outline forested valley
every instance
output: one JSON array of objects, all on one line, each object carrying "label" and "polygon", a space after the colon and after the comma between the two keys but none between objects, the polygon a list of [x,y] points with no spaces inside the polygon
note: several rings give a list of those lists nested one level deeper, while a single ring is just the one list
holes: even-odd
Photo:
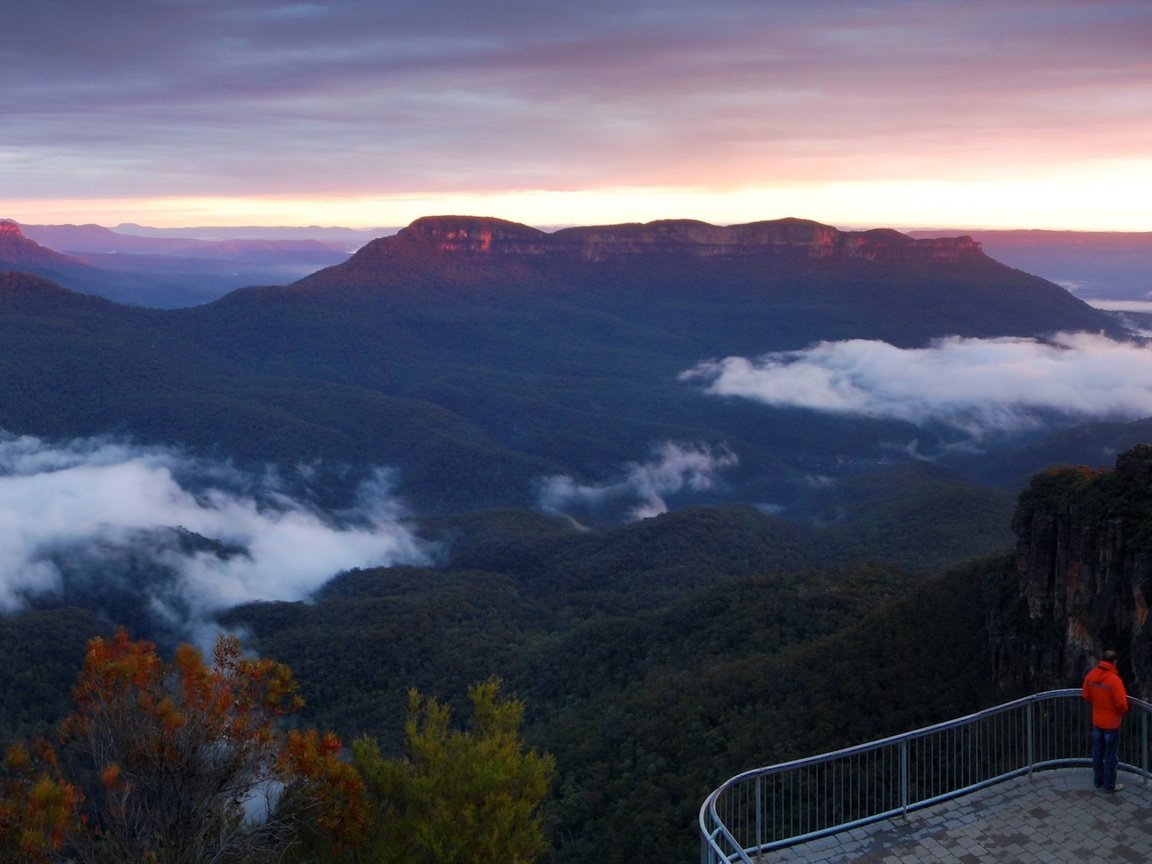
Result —
[{"label": "forested valley", "polygon": [[[340,574],[307,601],[247,604],[229,611],[220,622],[257,654],[291,670],[303,699],[294,723],[335,733],[346,744],[371,739],[386,760],[404,756],[410,688],[442,703],[457,725],[474,715],[467,692],[483,682],[500,681],[500,694],[523,704],[523,751],[554,761],[555,773],[540,811],[548,859],[560,862],[685,860],[696,852],[695,811],[712,786],[741,770],[925,725],[1005,699],[992,680],[985,618],[1006,570],[1007,531],[986,526],[1011,521],[1012,496],[979,496],[966,484],[950,491],[964,505],[935,520],[913,519],[907,484],[870,503],[866,517],[818,531],[741,506],[689,509],[613,529],[577,530],[567,519],[509,510],[423,520],[418,529],[444,551],[439,566],[355,569]],[[64,605],[5,617],[0,637],[4,738],[52,737],[52,725],[73,710],[69,698],[91,634],[115,639],[115,616]],[[158,639],[161,655],[173,650],[174,637],[161,629],[130,635]],[[986,550],[979,560],[928,553],[939,548]],[[932,496],[944,501],[948,485],[937,477]]]}]

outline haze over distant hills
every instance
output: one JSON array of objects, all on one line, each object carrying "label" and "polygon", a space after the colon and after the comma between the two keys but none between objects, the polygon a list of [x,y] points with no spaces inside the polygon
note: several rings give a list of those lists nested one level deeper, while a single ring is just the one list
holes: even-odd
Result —
[{"label": "haze over distant hills", "polygon": [[[1007,264],[1056,282],[1084,299],[1148,301],[1152,296],[1152,232],[1107,232],[1032,230],[978,230],[969,232],[984,248],[989,255]],[[909,236],[924,238],[946,235],[948,231],[912,231]]]},{"label": "haze over distant hills", "polygon": [[[365,228],[314,225],[304,226],[194,226],[170,228],[161,228],[131,223],[122,223],[110,228],[117,234],[144,237],[186,239],[190,238],[203,241],[247,239],[286,240],[312,240],[339,245],[351,252],[373,239],[396,233],[401,226]],[[55,226],[30,226],[37,230]]]},{"label": "haze over distant hills", "polygon": [[370,237],[345,229],[316,229],[325,239],[315,236],[300,236],[296,229],[243,230],[235,232],[217,230],[174,232],[139,229],[145,233],[113,230],[96,225],[19,225],[6,219],[4,236],[0,238],[0,267],[20,269],[50,278],[75,291],[100,295],[131,305],[165,308],[199,305],[242,286],[293,281],[315,270],[343,260]]}]

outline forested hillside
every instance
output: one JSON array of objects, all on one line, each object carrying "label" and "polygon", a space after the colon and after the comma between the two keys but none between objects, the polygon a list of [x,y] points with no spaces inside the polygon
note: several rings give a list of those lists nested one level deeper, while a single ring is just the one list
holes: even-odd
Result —
[{"label": "forested hillside", "polygon": [[[557,862],[685,860],[697,844],[691,819],[710,787],[739,770],[929,723],[1003,697],[991,684],[984,616],[985,581],[1002,563],[1000,557],[935,576],[891,565],[895,559],[917,560],[947,532],[951,545],[992,551],[1004,541],[958,513],[944,526],[893,522],[885,543],[861,531],[861,545],[847,542],[849,521],[827,530],[807,528],[744,507],[691,509],[612,529],[578,531],[570,521],[515,510],[427,520],[419,529],[442,549],[440,566],[363,569],[340,574],[307,602],[252,604],[238,607],[221,620],[244,634],[251,649],[290,666],[301,686],[304,722],[335,731],[346,741],[370,733],[388,756],[399,754],[407,688],[415,687],[465,712],[463,697],[468,687],[496,675],[526,706],[524,739],[556,760],[557,778],[544,811]],[[86,634],[111,631],[114,620],[63,608],[11,617],[3,637],[7,735],[45,730],[50,719],[64,713]],[[900,496],[885,501],[871,499],[875,519]]]},{"label": "forested hillside", "polygon": [[1006,696],[992,684],[986,631],[985,583],[1003,568],[1002,557],[931,578],[878,566],[780,571],[759,560],[734,569],[721,542],[710,576],[701,553],[687,574],[628,562],[632,546],[601,563],[623,581],[611,592],[594,572],[574,577],[563,561],[540,573],[440,570],[358,571],[336,578],[311,604],[240,607],[227,621],[248,627],[261,650],[290,664],[312,696],[309,719],[349,732],[371,731],[398,746],[386,725],[400,711],[403,686],[413,685],[456,699],[468,681],[499,674],[528,705],[526,738],[557,758],[558,783],[546,811],[558,861],[687,860],[696,843],[691,824],[700,800],[720,780],[747,768],[870,739],[965,713]]}]

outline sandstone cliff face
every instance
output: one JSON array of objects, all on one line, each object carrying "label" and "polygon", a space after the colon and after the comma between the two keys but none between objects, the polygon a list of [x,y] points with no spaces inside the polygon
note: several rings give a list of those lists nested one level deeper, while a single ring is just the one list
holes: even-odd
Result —
[{"label": "sandstone cliff face", "polygon": [[1055,469],[1036,476],[1020,500],[1012,526],[1018,538],[1014,575],[1018,589],[1015,613],[1002,604],[993,614],[991,626],[1001,682],[1031,689],[1078,686],[1082,675],[1106,647],[1113,647],[1121,653],[1121,670],[1131,693],[1147,699],[1152,693],[1152,629],[1149,625],[1149,604],[1152,599],[1152,445],[1141,445],[1120,455],[1113,470]]},{"label": "sandstone cliff face", "polygon": [[373,257],[394,257],[413,245],[451,256],[566,256],[592,262],[637,255],[687,255],[695,257],[742,257],[759,255],[825,260],[952,262],[984,258],[980,245],[969,237],[918,240],[888,229],[846,233],[830,226],[801,219],[784,219],[723,227],[690,220],[667,220],[641,224],[570,228],[548,233],[520,224],[492,218],[445,216],[419,219],[393,237],[380,239],[361,251]]}]

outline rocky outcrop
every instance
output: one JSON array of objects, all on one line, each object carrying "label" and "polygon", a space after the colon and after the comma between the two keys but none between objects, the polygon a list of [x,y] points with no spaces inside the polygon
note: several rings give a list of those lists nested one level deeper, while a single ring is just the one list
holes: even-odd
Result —
[{"label": "rocky outcrop", "polygon": [[722,227],[691,220],[665,220],[648,223],[569,228],[548,233],[517,223],[485,217],[441,216],[419,219],[393,237],[376,240],[360,253],[371,257],[390,257],[413,245],[450,256],[563,256],[591,262],[641,255],[712,257],[770,256],[817,260],[904,261],[949,262],[984,258],[980,245],[969,237],[918,239],[887,229],[848,233],[810,220],[785,219]]},{"label": "rocky outcrop", "polygon": [[1001,682],[1029,688],[1077,686],[1088,666],[1106,648],[1113,647],[1121,653],[1121,670],[1133,693],[1147,699],[1152,693],[1152,628],[1149,621],[1149,605],[1152,600],[1152,445],[1141,445],[1119,455],[1114,469],[1058,468],[1037,475],[1020,498],[1012,526],[1018,538],[1014,571],[1005,577],[1016,589],[994,608],[990,623]]}]

